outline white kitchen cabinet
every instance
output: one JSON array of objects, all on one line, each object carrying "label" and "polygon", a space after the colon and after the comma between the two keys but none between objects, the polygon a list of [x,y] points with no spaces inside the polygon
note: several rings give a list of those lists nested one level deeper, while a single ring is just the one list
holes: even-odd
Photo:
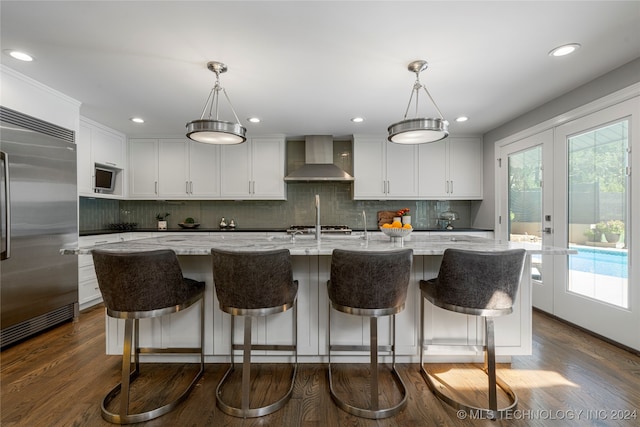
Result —
[{"label": "white kitchen cabinet", "polygon": [[93,182],[94,166],[91,155],[91,127],[81,119],[77,141],[77,179],[78,193],[81,195],[89,195],[93,196]]},{"label": "white kitchen cabinet", "polygon": [[225,146],[221,147],[221,198],[239,200],[250,199],[273,200],[286,200],[286,189],[284,180],[285,168],[285,140],[281,137],[273,137],[271,138],[252,138],[242,144]]},{"label": "white kitchen cabinet", "polygon": [[199,143],[185,139],[160,139],[159,144],[158,172],[159,176],[159,196],[166,199],[203,198],[217,198],[220,194],[220,172],[219,147],[215,145]]},{"label": "white kitchen cabinet", "polygon": [[[79,195],[85,196],[111,198],[123,196],[123,177],[121,171],[125,169],[125,135],[85,118],[81,117],[77,143],[77,182]],[[94,176],[95,164],[106,166],[118,171],[116,178],[116,187],[113,194],[102,194],[94,192]]]},{"label": "white kitchen cabinet", "polygon": [[[78,293],[80,308],[82,310],[102,302],[102,296],[100,292],[95,271],[93,260],[91,255],[78,255]],[[127,232],[123,233],[117,233],[100,235],[82,236],[78,238],[78,243],[79,247],[89,247],[97,245],[133,240],[141,238],[149,237],[153,234],[146,232]]]},{"label": "white kitchen cabinet", "polygon": [[354,199],[396,200],[407,199],[416,199],[418,195],[418,150],[416,145],[402,145],[389,142],[383,137],[356,137],[354,139]]},{"label": "white kitchen cabinet", "polygon": [[130,139],[129,144],[129,197],[137,199],[155,199],[159,197],[158,190],[158,140],[154,139]]},{"label": "white kitchen cabinet", "polygon": [[469,137],[449,137],[448,139],[428,144],[422,144],[418,145],[419,169],[419,199],[458,200],[465,200],[482,199],[483,195],[482,187],[483,177],[483,148],[481,138]]},{"label": "white kitchen cabinet", "polygon": [[130,198],[144,198],[183,199],[198,198],[209,199],[218,198],[220,194],[220,162],[219,147],[214,145],[198,143],[184,138],[176,139],[130,139]]},{"label": "white kitchen cabinet", "polygon": [[216,198],[220,196],[220,178],[221,174],[220,161],[220,147],[216,145],[206,144],[190,141],[189,148],[189,189],[191,198]]},{"label": "white kitchen cabinet", "polygon": [[[92,257],[91,255],[78,255],[78,299],[81,311],[82,310],[102,302],[102,297],[98,285]],[[123,237],[118,233],[114,234],[87,236],[83,236],[79,237],[78,242],[79,247],[89,247],[91,246],[122,241]]]}]

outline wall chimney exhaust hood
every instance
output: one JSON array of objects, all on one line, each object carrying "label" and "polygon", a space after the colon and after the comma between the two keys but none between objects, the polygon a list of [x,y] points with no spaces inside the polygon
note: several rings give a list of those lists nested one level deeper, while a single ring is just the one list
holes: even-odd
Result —
[{"label": "wall chimney exhaust hood", "polygon": [[305,137],[305,164],[284,178],[285,181],[335,181],[350,182],[354,180],[352,176],[334,164],[333,163],[333,137],[330,135],[313,135]]}]

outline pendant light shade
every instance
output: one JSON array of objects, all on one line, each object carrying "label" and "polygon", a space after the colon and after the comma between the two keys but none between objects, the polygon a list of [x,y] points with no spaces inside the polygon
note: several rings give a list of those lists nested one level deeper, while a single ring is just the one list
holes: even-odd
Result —
[{"label": "pendant light shade", "polygon": [[[207,68],[216,74],[216,82],[210,93],[200,118],[187,123],[187,137],[195,141],[203,143],[226,145],[243,143],[246,139],[246,128],[241,125],[237,115],[225,90],[220,84],[219,75],[227,71],[227,66],[221,62],[212,61],[207,63]],[[219,93],[222,92],[230,107],[236,120],[236,123],[219,120]],[[204,118],[208,110],[208,118]]]},{"label": "pendant light shade", "polygon": [[[393,124],[388,127],[388,140],[395,143],[402,144],[416,144],[429,143],[441,140],[445,138],[449,135],[448,128],[448,123],[443,117],[437,105],[426,88],[419,80],[419,74],[428,67],[427,61],[417,60],[412,62],[408,66],[408,70],[416,73],[416,78],[403,120]],[[439,118],[418,118],[418,105],[420,89],[423,89],[434,106],[440,116]],[[415,118],[406,119],[411,106],[415,94]]]}]

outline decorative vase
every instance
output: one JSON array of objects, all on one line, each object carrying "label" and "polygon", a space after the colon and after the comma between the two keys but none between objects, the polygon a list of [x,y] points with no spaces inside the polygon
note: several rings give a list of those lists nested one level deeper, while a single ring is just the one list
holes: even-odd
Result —
[{"label": "decorative vase", "polygon": [[167,228],[167,221],[158,221],[158,230],[166,230]]},{"label": "decorative vase", "polygon": [[397,216],[395,217],[393,217],[393,222],[402,222],[401,217]]},{"label": "decorative vase", "polygon": [[411,216],[409,215],[404,215],[406,216],[402,216],[402,221],[401,221],[403,225],[407,224],[411,224]]}]

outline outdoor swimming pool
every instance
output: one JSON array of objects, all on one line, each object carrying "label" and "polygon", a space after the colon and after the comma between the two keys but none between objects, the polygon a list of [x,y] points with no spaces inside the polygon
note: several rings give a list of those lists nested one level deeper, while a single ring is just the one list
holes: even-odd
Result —
[{"label": "outdoor swimming pool", "polygon": [[621,250],[611,250],[596,248],[592,248],[581,246],[571,246],[571,249],[578,249],[578,254],[569,256],[569,270],[585,272],[622,278],[628,278],[628,252]]}]

